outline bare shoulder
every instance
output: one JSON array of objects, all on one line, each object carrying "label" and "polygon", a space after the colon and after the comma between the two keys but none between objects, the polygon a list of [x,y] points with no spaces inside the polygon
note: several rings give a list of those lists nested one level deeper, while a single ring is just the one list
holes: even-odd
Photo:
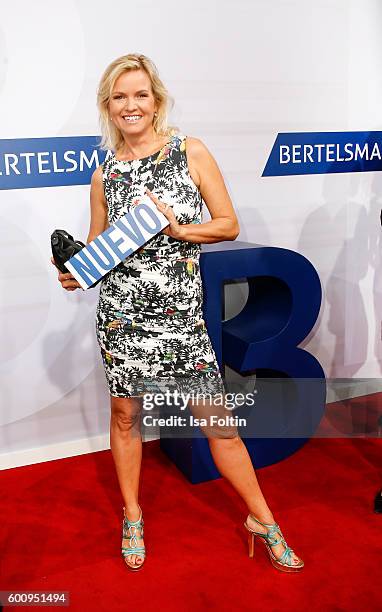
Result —
[{"label": "bare shoulder", "polygon": [[197,170],[199,183],[198,188],[211,216],[211,220],[218,218],[229,219],[231,223],[230,236],[228,239],[235,239],[239,233],[239,227],[237,219],[230,196],[226,187],[224,179],[217,162],[206,146],[199,138],[187,137],[186,142],[186,151],[188,151],[188,158]]},{"label": "bare shoulder", "polygon": [[104,201],[105,199],[104,195],[103,176],[103,168],[101,163],[94,171],[91,178],[91,189],[96,192],[101,196]]},{"label": "bare shoulder", "polygon": [[102,185],[102,175],[103,171],[102,164],[100,164],[94,171],[92,175],[91,180],[92,185],[98,186]]},{"label": "bare shoulder", "polygon": [[92,174],[91,179],[91,198],[94,197],[102,201],[105,206],[106,200],[104,192],[103,177],[103,169],[102,165],[99,165]]},{"label": "bare shoulder", "polygon": [[217,168],[217,165],[212,155],[204,143],[198,138],[187,136],[186,139],[186,151],[187,159],[191,175],[196,185],[197,185],[199,189],[203,180],[203,176]]},{"label": "bare shoulder", "polygon": [[206,168],[210,170],[217,169],[217,164],[215,159],[205,144],[198,138],[186,136],[186,149],[188,158],[191,160],[198,172],[202,171]]},{"label": "bare shoulder", "polygon": [[199,157],[200,155],[204,156],[211,155],[206,146],[200,139],[195,137],[187,136],[186,139],[186,149],[192,159]]}]

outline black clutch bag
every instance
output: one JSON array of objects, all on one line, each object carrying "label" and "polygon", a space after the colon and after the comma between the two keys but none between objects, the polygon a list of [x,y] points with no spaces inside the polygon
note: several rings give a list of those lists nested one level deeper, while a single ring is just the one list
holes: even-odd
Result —
[{"label": "black clutch bag", "polygon": [[51,242],[52,254],[56,265],[62,273],[69,273],[69,271],[64,265],[69,259],[86,246],[80,241],[74,241],[72,236],[68,234],[65,230],[56,229],[51,236]]},{"label": "black clutch bag", "polygon": [[[67,261],[86,246],[83,242],[74,240],[73,237],[64,230],[56,229],[51,235],[51,246],[53,258],[58,269],[63,273],[71,273],[65,266],[65,262]],[[92,287],[96,286],[101,279],[100,279],[90,286]]]}]

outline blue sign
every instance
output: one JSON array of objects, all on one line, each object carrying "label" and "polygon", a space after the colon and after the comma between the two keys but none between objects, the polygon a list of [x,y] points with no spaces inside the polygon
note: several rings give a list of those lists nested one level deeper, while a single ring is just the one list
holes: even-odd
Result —
[{"label": "blue sign", "polygon": [[313,132],[291,133],[279,133],[276,139],[264,170],[262,176],[279,176],[313,174],[382,171],[382,132],[377,130],[372,132]]},{"label": "blue sign", "polygon": [[[255,466],[260,467],[272,464],[289,456],[301,447],[316,431],[325,410],[326,388],[325,375],[319,362],[308,350],[300,346],[315,324],[319,314],[322,296],[321,282],[314,267],[302,254],[286,249],[233,241],[204,245],[201,258],[201,272],[203,280],[204,318],[220,368],[227,366],[244,377],[256,371],[257,398],[254,407],[248,405],[235,409],[235,416],[245,417],[246,425],[239,433]],[[191,481],[197,483],[221,476],[211,456],[208,440],[204,437],[183,438],[174,436],[170,438],[161,438],[161,447]],[[241,312],[227,321],[222,321],[223,284],[227,281],[248,278],[248,298]],[[287,387],[282,386],[283,376],[290,381]],[[274,375],[274,384],[268,383]]]},{"label": "blue sign", "polygon": [[134,253],[169,224],[167,218],[157,209],[155,204],[145,195],[132,210],[119,219],[74,256],[64,263],[66,267],[76,279],[84,290],[90,287],[130,255]]},{"label": "blue sign", "polygon": [[100,138],[96,136],[33,138],[23,139],[0,139],[0,189],[4,190],[90,184],[92,173],[105,160],[106,152],[98,148]]}]

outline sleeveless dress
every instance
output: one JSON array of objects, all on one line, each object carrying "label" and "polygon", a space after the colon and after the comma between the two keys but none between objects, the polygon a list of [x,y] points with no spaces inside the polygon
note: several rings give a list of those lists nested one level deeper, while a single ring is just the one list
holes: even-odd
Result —
[{"label": "sleeveless dress", "polygon": [[[129,397],[164,389],[224,393],[224,387],[215,354],[208,335],[202,312],[203,294],[199,263],[201,244],[174,239],[160,232],[135,253],[127,258],[107,274],[101,282],[96,315],[96,332],[110,395],[118,397]],[[166,145],[158,152],[144,158],[128,161],[117,160],[114,153],[109,150],[103,164],[103,186],[108,208],[108,218],[110,225],[135,206],[147,186],[162,202],[170,204],[179,223],[202,223],[202,197],[189,172],[186,154],[186,138],[182,133],[173,131]]]}]

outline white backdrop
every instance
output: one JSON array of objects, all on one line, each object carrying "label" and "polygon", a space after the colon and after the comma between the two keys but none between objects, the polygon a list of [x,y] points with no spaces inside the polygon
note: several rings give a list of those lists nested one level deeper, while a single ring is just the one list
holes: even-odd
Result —
[{"label": "white backdrop", "polygon": [[[96,87],[102,72],[115,57],[131,52],[142,52],[153,59],[176,102],[171,119],[184,133],[203,139],[219,163],[241,223],[240,240],[295,249],[309,258],[319,272],[325,294],[319,321],[303,345],[319,359],[328,377],[381,378],[381,315],[382,309],[379,211],[381,207],[382,178],[378,172],[261,178],[262,171],[278,132],[381,130],[382,48],[380,33],[382,3],[377,0],[195,0],[191,3],[177,0],[116,0],[108,7],[98,0],[36,1],[18,0],[18,19],[9,3],[2,3],[0,30],[0,139],[97,135]],[[94,328],[95,308],[98,290],[63,292],[50,261],[50,235],[54,228],[64,228],[85,241],[89,222],[89,186],[0,190],[1,220],[0,324],[1,354],[0,466],[5,467],[106,447],[108,438],[109,400]]]}]

